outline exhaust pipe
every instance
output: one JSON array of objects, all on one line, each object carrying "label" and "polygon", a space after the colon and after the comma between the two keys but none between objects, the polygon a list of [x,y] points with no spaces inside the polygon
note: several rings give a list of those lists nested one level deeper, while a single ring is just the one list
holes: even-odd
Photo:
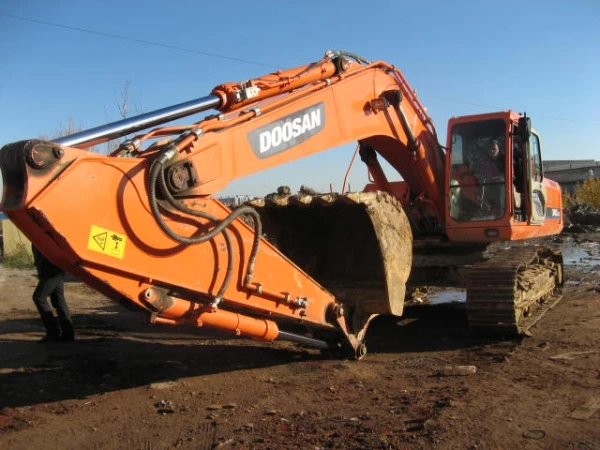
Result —
[{"label": "exhaust pipe", "polygon": [[204,97],[157,110],[126,119],[54,139],[51,141],[59,145],[71,147],[84,148],[124,136],[128,134],[194,114],[211,109],[219,108],[221,100],[218,96],[210,95]]}]

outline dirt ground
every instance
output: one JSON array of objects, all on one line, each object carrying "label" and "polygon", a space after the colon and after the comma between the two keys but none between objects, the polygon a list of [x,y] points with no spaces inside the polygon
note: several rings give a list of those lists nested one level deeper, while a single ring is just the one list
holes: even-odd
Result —
[{"label": "dirt ground", "polygon": [[[0,449],[230,449],[600,449],[600,262],[598,254],[600,233],[556,237],[551,243],[570,249],[564,298],[533,330],[533,335],[519,341],[493,341],[472,336],[467,329],[463,303],[411,306],[402,318],[381,317],[375,320],[368,334],[369,353],[363,361],[325,359],[317,351],[282,342],[263,344],[204,331],[145,324],[139,316],[109,301],[78,282],[67,283],[67,295],[77,329],[77,342],[66,344],[38,344],[44,330],[30,298],[36,282],[33,272],[0,268]],[[448,376],[446,366],[475,365],[476,373]]]}]

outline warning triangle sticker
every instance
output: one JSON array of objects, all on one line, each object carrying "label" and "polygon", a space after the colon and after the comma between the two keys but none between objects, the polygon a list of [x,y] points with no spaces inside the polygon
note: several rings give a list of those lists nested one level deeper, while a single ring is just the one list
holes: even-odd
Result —
[{"label": "warning triangle sticker", "polygon": [[89,232],[87,248],[92,251],[100,253],[116,258],[122,259],[124,258],[127,236],[119,233],[113,230],[109,230],[95,225],[91,225],[90,234]]},{"label": "warning triangle sticker", "polygon": [[103,232],[105,233],[96,234],[98,235],[93,236],[94,241],[99,245],[102,250],[106,250],[105,249],[107,238],[107,232]]}]

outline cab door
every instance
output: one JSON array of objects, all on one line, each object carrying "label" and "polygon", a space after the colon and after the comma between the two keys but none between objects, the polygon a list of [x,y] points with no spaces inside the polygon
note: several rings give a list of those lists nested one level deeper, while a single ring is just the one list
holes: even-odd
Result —
[{"label": "cab door", "polygon": [[528,209],[529,223],[537,225],[543,224],[545,220],[546,200],[546,196],[545,187],[543,183],[543,171],[541,153],[540,140],[538,134],[532,131],[529,137],[527,144],[526,172],[528,181]]}]

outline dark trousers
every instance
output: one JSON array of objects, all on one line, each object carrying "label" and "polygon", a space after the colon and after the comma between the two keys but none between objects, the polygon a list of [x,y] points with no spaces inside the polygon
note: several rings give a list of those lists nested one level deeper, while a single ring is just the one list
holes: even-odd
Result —
[{"label": "dark trousers", "polygon": [[[46,335],[51,338],[69,338],[74,336],[74,330],[69,310],[65,299],[64,290],[64,275],[60,274],[50,278],[40,278],[39,282],[33,294],[33,301],[39,312],[46,330]],[[54,316],[51,308],[48,302],[48,296],[52,306],[56,311],[58,318]]]}]

